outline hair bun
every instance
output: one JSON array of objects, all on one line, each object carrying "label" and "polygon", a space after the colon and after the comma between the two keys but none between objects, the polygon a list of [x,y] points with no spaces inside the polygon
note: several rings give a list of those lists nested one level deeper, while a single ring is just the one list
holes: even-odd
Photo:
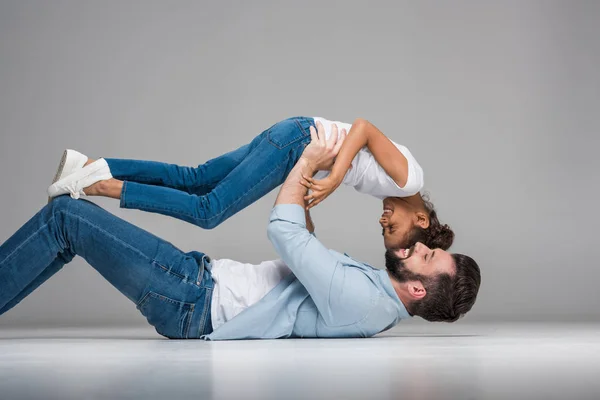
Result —
[{"label": "hair bun", "polygon": [[442,225],[430,226],[430,236],[428,242],[428,247],[433,248],[438,248],[446,250],[452,245],[454,238],[454,233],[451,229],[447,224]]}]

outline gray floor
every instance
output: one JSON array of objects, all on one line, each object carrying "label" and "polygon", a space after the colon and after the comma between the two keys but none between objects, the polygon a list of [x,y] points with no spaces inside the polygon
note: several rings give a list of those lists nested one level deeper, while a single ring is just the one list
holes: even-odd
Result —
[{"label": "gray floor", "polygon": [[224,342],[178,341],[163,339],[148,329],[36,329],[0,331],[0,396],[1,400],[24,399],[340,399],[600,399],[600,324],[574,324],[554,325],[534,324],[494,325],[459,324],[406,324],[376,338],[351,340],[293,340]]}]

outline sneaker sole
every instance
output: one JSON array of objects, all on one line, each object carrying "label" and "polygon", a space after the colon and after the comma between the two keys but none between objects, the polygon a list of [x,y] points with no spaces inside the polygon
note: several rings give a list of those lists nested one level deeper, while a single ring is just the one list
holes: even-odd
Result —
[{"label": "sneaker sole", "polygon": [[[52,184],[53,184],[58,181],[62,173],[63,172],[67,157],[67,150],[65,150],[60,161],[57,171],[52,182]],[[48,197],[48,204],[52,201],[52,197]]]},{"label": "sneaker sole", "polygon": [[[101,180],[106,180],[112,178],[112,176],[109,171],[103,174],[99,174],[100,171],[108,167],[106,162],[102,157],[94,162],[84,167],[81,171],[77,171],[61,178],[51,185],[48,189],[49,196],[52,198],[67,193],[58,193],[63,191],[61,188],[68,180],[71,184],[73,180],[78,181],[84,179],[88,179],[90,175],[97,175],[91,180],[97,179],[93,182],[97,182]],[[68,166],[68,162],[64,165]],[[91,185],[89,182],[87,186]]]}]

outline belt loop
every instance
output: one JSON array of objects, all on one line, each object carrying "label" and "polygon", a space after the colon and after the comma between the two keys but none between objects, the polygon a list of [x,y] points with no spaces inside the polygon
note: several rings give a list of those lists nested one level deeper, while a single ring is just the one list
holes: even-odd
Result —
[{"label": "belt loop", "polygon": [[[199,287],[202,283],[203,278],[204,280],[204,272],[205,266],[204,259],[209,256],[205,255],[207,254],[202,254],[202,258],[201,258],[199,263],[196,261],[198,264],[198,275],[196,278],[196,283]],[[198,260],[197,257],[196,260]]]},{"label": "belt loop", "polygon": [[211,271],[211,267],[210,262],[211,262],[210,257],[205,254],[202,254],[202,257],[199,264],[198,275],[196,281],[196,282],[200,286],[202,282],[204,277],[204,272],[206,268],[209,272]]},{"label": "belt loop", "polygon": [[203,266],[205,266],[208,271],[211,271],[212,267],[211,263],[212,261],[210,257],[208,255],[204,254],[202,258],[202,262]]}]

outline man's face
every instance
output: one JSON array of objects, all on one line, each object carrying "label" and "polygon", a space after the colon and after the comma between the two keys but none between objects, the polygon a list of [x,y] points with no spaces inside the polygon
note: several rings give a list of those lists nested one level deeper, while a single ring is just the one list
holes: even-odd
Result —
[{"label": "man's face", "polygon": [[453,275],[455,271],[454,261],[451,254],[441,249],[436,249],[432,250],[418,241],[415,245],[407,249],[390,249],[386,251],[387,266],[389,271],[394,278],[401,282],[413,281],[436,277],[441,274]]}]

